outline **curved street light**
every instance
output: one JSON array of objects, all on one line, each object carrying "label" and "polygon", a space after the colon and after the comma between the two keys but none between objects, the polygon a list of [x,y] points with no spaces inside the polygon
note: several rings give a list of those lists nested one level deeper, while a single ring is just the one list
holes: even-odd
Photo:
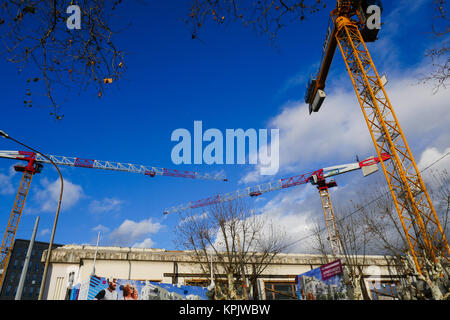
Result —
[{"label": "curved street light", "polygon": [[15,139],[10,136],[4,131],[0,130],[0,135],[21,145],[41,155],[49,161],[56,169],[59,175],[60,180],[61,184],[60,189],[60,194],[57,208],[54,222],[50,241],[45,263],[44,270],[41,282],[40,290],[38,300],[42,300],[45,287],[45,283],[48,271],[48,269],[55,233],[61,205],[63,192],[63,180],[62,175],[59,169],[55,163],[48,157],[44,154],[34,149]]}]

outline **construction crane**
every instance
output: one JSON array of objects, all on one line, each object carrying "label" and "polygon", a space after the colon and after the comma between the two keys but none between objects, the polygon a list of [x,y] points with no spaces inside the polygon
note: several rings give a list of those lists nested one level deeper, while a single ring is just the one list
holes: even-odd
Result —
[{"label": "construction crane", "polygon": [[390,154],[382,154],[381,157],[371,157],[365,160],[354,163],[340,165],[324,168],[307,173],[287,178],[283,178],[275,182],[261,184],[221,195],[217,195],[212,197],[169,208],[164,211],[164,214],[174,213],[207,206],[227,201],[230,201],[245,197],[255,197],[265,193],[300,185],[310,183],[316,186],[321,197],[323,210],[331,249],[333,255],[342,255],[342,246],[339,237],[332,205],[328,189],[337,186],[337,183],[333,180],[328,181],[325,179],[345,173],[361,169],[364,176],[371,174],[378,170],[377,162],[389,160]]},{"label": "construction crane", "polygon": [[40,154],[28,151],[0,151],[0,158],[4,158],[25,161],[26,165],[14,165],[15,171],[23,172],[23,174],[3,240],[0,251],[0,270],[3,270],[0,276],[0,288],[4,280],[5,272],[10,256],[16,232],[24,206],[33,175],[41,172],[44,164],[53,162],[58,165],[108,170],[142,174],[150,177],[159,176],[167,176],[196,179],[217,180],[228,181],[221,175],[201,174],[197,172],[187,171],[132,164],[81,158],[49,155],[46,155],[51,161]]},{"label": "construction crane", "polygon": [[374,7],[379,9],[378,13],[382,12],[381,1],[357,0],[338,0],[336,7],[331,13],[331,17],[319,71],[316,76],[312,78],[308,85],[305,96],[305,101],[309,106],[310,114],[319,110],[326,96],[324,90],[326,80],[336,48],[339,47],[378,156],[385,152],[391,155],[389,163],[380,162],[389,187],[392,198],[401,223],[410,252],[418,272],[422,273],[427,259],[435,262],[441,257],[448,261],[450,256],[450,249],[444,232],[403,132],[384,88],[386,78],[380,77],[367,48],[366,42],[373,42],[377,40],[378,29],[367,23],[372,17],[371,11]]}]

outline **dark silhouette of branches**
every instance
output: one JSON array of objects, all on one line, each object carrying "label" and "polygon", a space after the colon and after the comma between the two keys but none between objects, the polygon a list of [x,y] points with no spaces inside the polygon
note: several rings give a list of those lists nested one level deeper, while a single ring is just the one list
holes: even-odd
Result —
[{"label": "dark silhouette of branches", "polygon": [[446,9],[447,5],[446,0],[433,0],[434,9],[437,14],[434,22],[432,25],[432,36],[438,39],[443,39],[443,41],[437,46],[427,50],[426,55],[431,61],[432,67],[432,71],[426,75],[421,80],[424,82],[430,82],[434,84],[434,92],[436,92],[442,88],[446,88],[450,74],[450,62],[449,51],[450,53],[448,34],[450,30],[449,23],[450,18],[448,18]]},{"label": "dark silhouette of branches", "polygon": [[316,12],[321,8],[326,6],[323,0],[262,0],[256,1],[240,0],[193,0],[186,23],[190,26],[193,40],[199,38],[199,34],[202,27],[209,23],[214,23],[219,25],[223,25],[230,21],[239,22],[244,26],[253,28],[257,33],[266,35],[273,44],[281,28],[296,21],[303,21],[308,15]]},{"label": "dark silhouette of branches", "polygon": [[[90,87],[94,87],[99,97],[103,94],[105,86],[117,80],[122,76],[124,69],[124,53],[118,49],[113,42],[113,37],[118,32],[111,29],[110,20],[115,9],[123,1],[91,0],[74,0],[70,1],[58,0],[35,1],[29,0],[7,0],[0,3],[0,27],[2,46],[1,54],[5,57],[8,62],[16,64],[19,72],[26,72],[33,75],[28,77],[24,103],[25,107],[30,107],[34,104],[35,96],[32,100],[32,86],[41,86],[36,90],[38,94],[47,98],[51,109],[50,114],[60,120],[63,116],[60,109],[62,102],[61,89],[69,90],[76,85],[80,90],[85,90]],[[67,19],[72,15],[66,11],[69,5],[77,5],[81,12],[81,29],[69,29],[67,25]]]},{"label": "dark silhouette of branches", "polygon": [[[184,213],[180,216],[180,220],[175,232],[177,245],[183,249],[192,250],[196,261],[205,275],[210,275],[212,266],[216,284],[225,281],[226,286],[215,286],[215,299],[257,299],[257,284],[258,278],[273,260],[277,254],[281,253],[287,246],[285,234],[275,227],[273,223],[263,216],[256,215],[254,210],[250,207],[248,202],[241,200],[236,200],[218,203],[202,214],[195,214],[191,212]],[[249,281],[253,295],[247,292],[247,288],[241,285]],[[225,279],[217,278],[219,274],[225,275]]]}]

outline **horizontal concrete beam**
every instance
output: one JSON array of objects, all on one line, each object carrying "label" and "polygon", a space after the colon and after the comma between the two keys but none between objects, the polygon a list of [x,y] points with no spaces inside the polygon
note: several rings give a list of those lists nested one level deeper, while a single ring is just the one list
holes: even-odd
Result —
[{"label": "horizontal concrete beam", "polygon": [[[99,247],[96,260],[133,261],[177,262],[182,263],[198,263],[197,257],[193,253],[193,251],[174,251],[162,249],[122,248],[124,247]],[[70,245],[61,247],[52,250],[51,263],[58,263],[78,264],[83,260],[93,260],[95,255],[96,250],[96,246],[85,246]],[[271,261],[270,265],[299,265],[318,266],[323,264],[324,258],[322,255],[307,254],[292,254],[280,253]],[[359,265],[366,266],[374,265],[381,266],[394,265],[392,258],[383,256],[361,256],[350,260],[354,263],[357,261]],[[44,252],[40,261],[44,262],[47,251]],[[341,259],[345,263],[345,257]]]}]

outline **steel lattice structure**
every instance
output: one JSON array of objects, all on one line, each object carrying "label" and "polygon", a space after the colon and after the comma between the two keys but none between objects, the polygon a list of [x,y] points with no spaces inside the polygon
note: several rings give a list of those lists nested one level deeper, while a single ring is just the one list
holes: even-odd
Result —
[{"label": "steel lattice structure", "polygon": [[[381,165],[389,187],[391,195],[403,229],[409,250],[419,273],[422,273],[427,258],[436,262],[440,257],[449,260],[450,250],[446,237],[405,137],[385,90],[383,78],[379,76],[365,42],[375,42],[378,31],[368,29],[366,10],[361,1],[338,0],[336,7],[331,13],[331,19],[333,23],[333,29],[326,41],[326,50],[316,79],[311,79],[306,92],[305,101],[310,105],[310,113],[319,111],[325,97],[325,82],[336,48],[340,50],[371,136],[377,154],[387,153],[391,155],[391,160],[387,163],[381,160]],[[381,1],[366,1],[365,6],[372,4],[381,5]]]},{"label": "steel lattice structure", "polygon": [[373,157],[354,163],[345,164],[319,169],[308,173],[281,179],[275,182],[271,182],[249,187],[228,193],[214,196],[204,199],[172,207],[165,210],[164,214],[179,212],[179,213],[193,209],[212,205],[227,201],[230,201],[245,197],[255,197],[265,193],[275,191],[308,183],[315,185],[319,191],[322,202],[323,214],[324,212],[326,226],[328,233],[328,238],[333,256],[342,255],[343,253],[342,246],[329,193],[329,189],[338,185],[334,180],[327,181],[326,179],[334,176],[361,169],[365,177],[366,176],[378,170],[377,164],[382,160],[387,161],[391,155],[383,153],[380,157]]},{"label": "steel lattice structure", "polygon": [[324,212],[325,222],[328,234],[328,238],[333,256],[342,255],[343,253],[342,245],[341,240],[339,234],[339,230],[337,226],[333,208],[329,192],[329,188],[337,185],[334,181],[332,182],[326,183],[322,186],[318,186],[319,192],[321,198],[323,211]]},{"label": "steel lattice structure", "polygon": [[5,158],[19,160],[28,162],[26,166],[18,165],[14,167],[16,171],[24,172],[22,178],[20,185],[10,217],[0,250],[0,270],[4,270],[0,276],[0,289],[3,282],[14,241],[15,236],[33,175],[40,172],[44,164],[54,163],[56,165],[60,165],[87,168],[99,169],[125,172],[143,174],[152,177],[157,175],[195,179],[216,180],[228,181],[222,175],[202,174],[192,171],[186,171],[125,163],[98,160],[63,156],[48,155],[49,160],[41,154],[27,151],[8,151],[2,150],[0,153],[0,158]]},{"label": "steel lattice structure", "polygon": [[3,271],[0,276],[0,287],[3,282],[6,272],[6,268],[8,264],[10,257],[11,249],[14,243],[15,236],[20,219],[25,203],[26,199],[33,175],[33,173],[28,171],[24,171],[22,178],[12,211],[4,237],[2,243],[0,250],[0,270],[4,270]]},{"label": "steel lattice structure", "polygon": [[339,17],[336,22],[338,31],[336,37],[341,52],[345,62],[372,139],[373,143],[378,154],[385,152],[391,153],[391,162],[381,164],[411,252],[419,272],[423,267],[424,261],[418,257],[425,255],[436,261],[436,255],[448,256],[450,252],[444,232],[406,140],[380,78],[357,26],[346,17]]}]

